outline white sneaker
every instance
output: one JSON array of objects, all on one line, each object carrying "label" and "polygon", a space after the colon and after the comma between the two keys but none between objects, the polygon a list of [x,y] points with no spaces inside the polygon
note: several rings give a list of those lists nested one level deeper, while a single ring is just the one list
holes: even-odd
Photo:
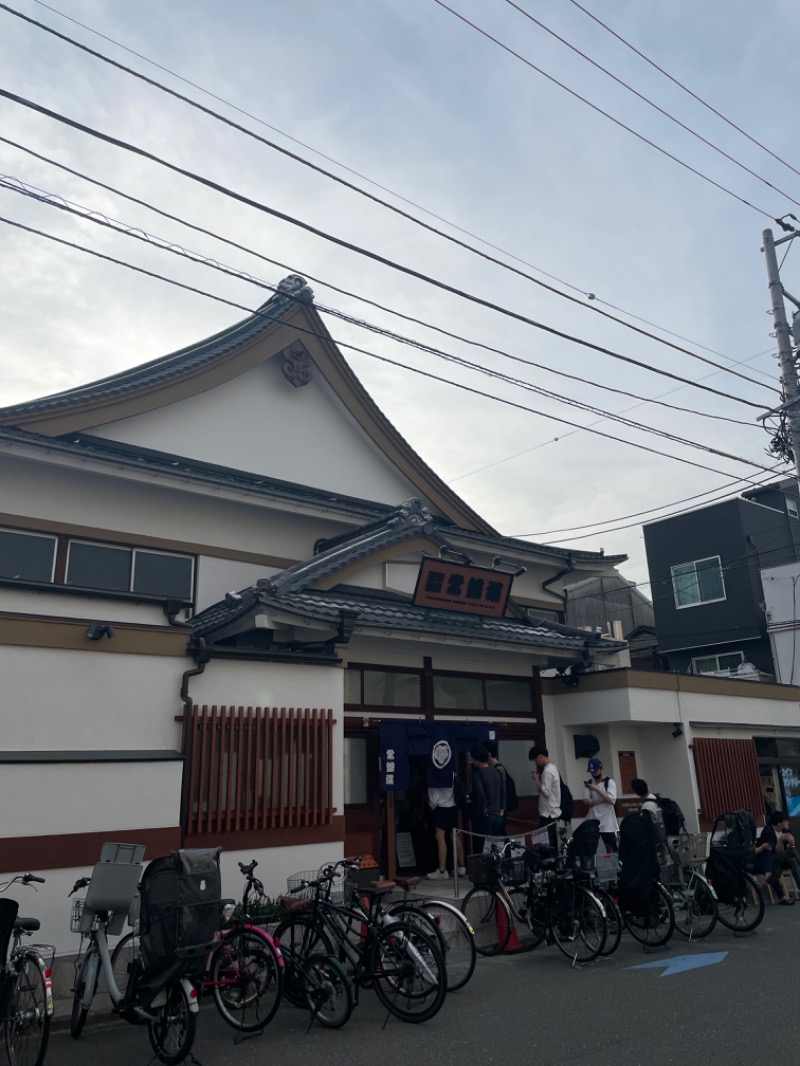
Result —
[{"label": "white sneaker", "polygon": [[464,866],[459,866],[457,870],[459,876],[462,877],[466,876],[466,867]]},{"label": "white sneaker", "polygon": [[448,875],[447,871],[442,871],[437,869],[427,874],[427,878],[435,880],[440,879],[448,879],[449,875]]}]

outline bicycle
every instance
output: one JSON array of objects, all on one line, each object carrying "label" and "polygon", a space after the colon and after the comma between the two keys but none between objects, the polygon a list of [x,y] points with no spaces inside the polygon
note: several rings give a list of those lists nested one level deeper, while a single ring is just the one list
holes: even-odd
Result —
[{"label": "bicycle", "polygon": [[[246,866],[239,861],[239,867],[245,879],[240,916],[229,929],[217,933],[216,942],[206,958],[204,971],[201,979],[203,991],[210,991],[220,1015],[226,1023],[239,1032],[248,1033],[259,1032],[272,1020],[280,1005],[283,994],[284,959],[268,932],[253,922],[250,912],[251,897],[264,897],[263,884],[252,874],[258,862],[254,860]],[[130,965],[139,958],[139,939],[137,910],[134,905],[129,920],[133,930],[121,938],[111,956],[111,964],[116,982],[126,981]],[[234,901],[222,901],[222,917],[230,919],[234,910]]]},{"label": "bicycle", "polygon": [[[377,913],[371,905],[391,888],[363,888],[357,897],[338,903],[331,898],[331,886],[339,871],[345,872],[357,868],[357,861],[341,860],[325,867],[319,877],[298,877],[289,890],[290,897],[310,890],[310,896],[302,900],[288,898],[283,901],[291,915],[278,926],[276,937],[291,956],[306,963],[317,954],[336,957],[352,979],[356,1003],[359,988],[372,987],[387,1012],[405,1021],[419,1023],[430,1019],[440,1010],[447,992],[447,976],[438,943],[416,924]],[[362,893],[367,900],[366,905],[360,897]]]},{"label": "bicycle", "polygon": [[[493,844],[490,855],[470,856],[467,863],[468,875],[475,886],[466,896],[462,904],[462,911],[474,929],[476,950],[485,955],[496,955],[506,948],[513,932],[517,933],[521,948],[534,948],[543,942],[554,943],[574,964],[590,962],[603,952],[607,936],[607,918],[601,901],[564,866],[564,859],[549,847],[537,846],[528,850],[507,840],[502,853]],[[524,852],[523,858],[509,858],[514,850]]]},{"label": "bicycle", "polygon": [[[4,1031],[5,1045],[9,1066],[41,1066],[46,1053],[53,1010],[52,967],[55,948],[44,945],[22,946],[21,940],[41,928],[37,918],[18,917],[19,904],[15,900],[1,899],[0,904],[0,1026]],[[1,893],[15,883],[26,885],[45,882],[44,878],[29,873],[13,877],[0,886]]]},{"label": "bicycle", "polygon": [[667,839],[667,847],[672,864],[662,869],[665,885],[672,897],[675,919],[675,929],[689,939],[698,939],[708,936],[716,926],[718,919],[718,908],[717,895],[713,887],[699,869],[705,861],[708,833],[689,834],[684,828],[677,837],[673,836]]},{"label": "bicycle", "polygon": [[[199,1006],[195,971],[198,952],[207,950],[208,945],[164,947],[165,958],[156,954],[147,968],[138,956],[131,964],[124,992],[118,987],[111,963],[107,936],[119,934],[135,894],[144,848],[138,845],[106,845],[91,877],[78,879],[69,895],[89,886],[86,898],[73,899],[71,910],[71,928],[89,943],[76,960],[70,1032],[75,1040],[81,1036],[97,987],[101,970],[116,1014],[131,1024],[147,1024],[149,1041],[157,1058],[167,1066],[176,1066],[187,1058],[195,1039]],[[153,923],[165,937],[180,929],[181,909],[175,907],[180,879],[210,886],[219,885],[218,849],[186,859],[181,851],[151,863],[142,881],[142,898]],[[172,887],[166,894],[172,905],[164,907],[156,891],[164,880]],[[205,932],[207,914],[194,922],[197,932]],[[210,904],[218,907],[218,898]]]},{"label": "bicycle", "polygon": [[[469,982],[475,970],[477,955],[474,932],[469,922],[455,904],[446,901],[431,898],[409,899],[407,894],[422,881],[419,877],[394,877],[394,884],[404,892],[403,899],[385,904],[386,913],[407,920],[421,920],[432,925],[438,936],[444,959],[447,977],[447,992],[456,991],[462,988]],[[382,906],[382,900],[378,900],[378,906]]]},{"label": "bicycle", "polygon": [[765,913],[764,894],[756,878],[749,872],[754,858],[755,830],[751,812],[727,812],[716,818],[711,831],[711,844],[705,872],[717,895],[718,916],[720,923],[735,933],[741,934],[753,931],[763,920]]}]

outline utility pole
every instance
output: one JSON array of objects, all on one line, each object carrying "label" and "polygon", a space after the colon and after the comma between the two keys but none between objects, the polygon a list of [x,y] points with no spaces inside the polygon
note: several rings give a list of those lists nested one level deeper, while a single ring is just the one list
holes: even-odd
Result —
[{"label": "utility pole", "polygon": [[766,262],[774,325],[777,342],[784,396],[784,402],[778,410],[785,411],[789,439],[793,453],[796,476],[800,482],[800,388],[792,345],[792,331],[786,317],[783,286],[781,282],[775,246],[800,235],[797,230],[776,242],[770,229],[762,231],[763,247]]}]

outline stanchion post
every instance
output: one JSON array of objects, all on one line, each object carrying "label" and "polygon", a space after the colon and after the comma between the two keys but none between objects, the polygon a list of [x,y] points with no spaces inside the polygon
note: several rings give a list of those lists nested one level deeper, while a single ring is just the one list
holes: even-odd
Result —
[{"label": "stanchion post", "polygon": [[458,890],[459,886],[458,879],[458,862],[457,857],[458,853],[457,849],[458,835],[459,831],[456,827],[451,830],[452,841],[451,839],[453,870],[453,882],[454,898],[458,899],[459,894]]}]

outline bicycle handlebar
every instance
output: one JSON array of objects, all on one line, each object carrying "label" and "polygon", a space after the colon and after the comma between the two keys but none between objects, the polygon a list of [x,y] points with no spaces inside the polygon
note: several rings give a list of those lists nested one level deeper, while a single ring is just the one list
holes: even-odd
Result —
[{"label": "bicycle handlebar", "polygon": [[31,873],[23,875],[18,875],[8,880],[7,882],[0,884],[0,892],[6,891],[12,884],[17,883],[28,885],[32,883],[46,883],[46,879]]}]

